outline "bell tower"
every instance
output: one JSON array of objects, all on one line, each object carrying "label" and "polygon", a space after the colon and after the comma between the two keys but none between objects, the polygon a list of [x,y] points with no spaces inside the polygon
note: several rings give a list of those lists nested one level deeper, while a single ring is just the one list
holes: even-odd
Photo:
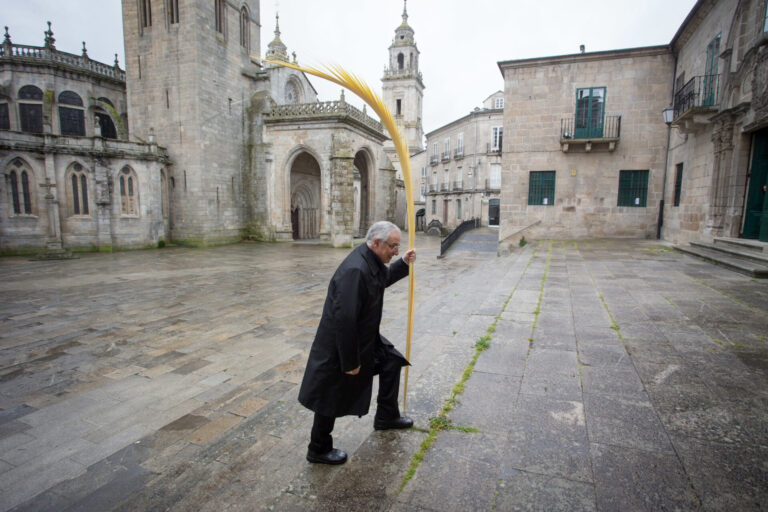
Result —
[{"label": "bell tower", "polygon": [[[402,23],[396,28],[394,40],[389,48],[389,60],[382,79],[382,89],[383,101],[395,118],[398,127],[405,137],[409,147],[409,153],[413,154],[423,149],[422,106],[424,85],[419,67],[419,51],[414,39],[414,30],[408,25],[407,0],[404,0],[404,7],[402,15]],[[390,141],[385,148],[393,146]]]}]

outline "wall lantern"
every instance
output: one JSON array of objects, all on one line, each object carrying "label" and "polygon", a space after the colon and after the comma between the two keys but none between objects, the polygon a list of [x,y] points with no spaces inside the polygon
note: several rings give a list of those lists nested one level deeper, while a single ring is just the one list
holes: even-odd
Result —
[{"label": "wall lantern", "polygon": [[665,123],[668,125],[670,125],[674,119],[674,108],[672,107],[668,107],[662,111],[663,118]]}]

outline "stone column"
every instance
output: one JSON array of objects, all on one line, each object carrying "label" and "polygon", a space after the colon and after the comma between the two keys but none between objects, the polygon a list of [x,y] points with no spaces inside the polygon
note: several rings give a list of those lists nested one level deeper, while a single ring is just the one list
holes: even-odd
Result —
[{"label": "stone column", "polygon": [[98,160],[95,160],[93,166],[93,173],[96,210],[97,236],[97,243],[100,251],[110,251],[112,248],[112,218],[111,214],[112,198],[112,182],[110,176],[110,171],[108,167],[100,164]]},{"label": "stone column", "polygon": [[[45,183],[39,186],[46,188],[46,193],[45,197],[48,216],[48,231],[47,250],[59,250],[63,248],[60,218],[60,210],[56,190],[57,186],[56,181],[55,159],[52,153],[46,152],[44,162],[45,170]],[[45,135],[46,145],[50,144],[51,135]]]},{"label": "stone column", "polygon": [[332,136],[332,144],[330,172],[330,195],[329,199],[330,223],[329,228],[331,243],[334,247],[351,247],[353,240],[354,202],[354,156],[351,142],[345,135],[335,132]]}]

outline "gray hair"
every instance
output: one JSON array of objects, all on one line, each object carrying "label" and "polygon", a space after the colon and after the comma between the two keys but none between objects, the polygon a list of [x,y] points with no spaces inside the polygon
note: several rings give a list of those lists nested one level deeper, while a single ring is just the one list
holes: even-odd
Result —
[{"label": "gray hair", "polygon": [[398,226],[388,221],[377,221],[369,229],[366,235],[366,245],[372,245],[375,238],[385,241],[388,239],[392,231],[396,231],[400,235],[400,230]]}]

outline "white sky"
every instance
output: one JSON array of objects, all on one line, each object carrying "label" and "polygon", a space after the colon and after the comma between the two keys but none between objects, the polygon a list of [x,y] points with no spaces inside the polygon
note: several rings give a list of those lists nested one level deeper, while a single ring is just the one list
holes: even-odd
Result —
[{"label": "white sky", "polygon": [[[503,81],[497,65],[497,61],[577,53],[581,44],[585,44],[587,52],[668,44],[694,4],[696,0],[469,0],[408,0],[408,24],[414,29],[425,86],[423,124],[426,133],[465,115],[492,93],[503,88]],[[274,36],[275,8],[279,7],[281,39],[303,64],[335,63],[356,74],[378,91],[395,29],[401,22],[403,0],[279,0],[262,0],[261,5],[261,56]],[[121,2],[117,0],[3,0],[1,25],[8,25],[13,43],[42,46],[48,21],[52,21],[56,47],[62,51],[79,54],[85,40],[90,58],[112,64],[116,52],[122,68],[125,64],[122,30]],[[341,88],[311,76],[321,100],[337,100]],[[347,93],[347,100],[361,107],[362,103]]]}]

